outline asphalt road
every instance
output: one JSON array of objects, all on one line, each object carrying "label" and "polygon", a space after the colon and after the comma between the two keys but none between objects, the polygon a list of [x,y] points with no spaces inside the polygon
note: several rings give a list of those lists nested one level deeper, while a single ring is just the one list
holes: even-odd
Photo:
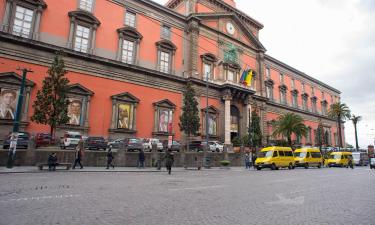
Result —
[{"label": "asphalt road", "polygon": [[95,225],[117,224],[126,225],[140,224],[155,225],[206,225],[288,224],[298,225],[307,224],[338,224],[375,225],[375,170],[358,167],[353,170],[344,168],[311,169],[246,171],[242,168],[232,168],[228,170],[215,169],[210,171],[179,171],[168,175],[164,173],[95,173],[44,172],[46,173],[4,174],[0,175],[0,224],[29,225],[57,224],[64,225],[84,224]]}]

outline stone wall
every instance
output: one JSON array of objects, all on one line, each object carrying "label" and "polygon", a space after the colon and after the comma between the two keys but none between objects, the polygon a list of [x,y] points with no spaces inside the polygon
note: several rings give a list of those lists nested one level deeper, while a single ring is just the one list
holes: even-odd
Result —
[{"label": "stone wall", "polygon": [[[39,163],[46,163],[49,155],[53,152],[57,153],[58,162],[67,162],[74,163],[74,150],[35,150],[29,149],[27,150],[17,150],[16,155],[15,166],[33,166]],[[240,166],[244,165],[243,158],[240,153],[210,153],[207,154],[210,159],[210,165],[214,167],[219,167],[221,160],[227,159],[231,162],[230,166]],[[188,153],[181,153],[173,152],[175,161],[174,166],[179,167],[184,166],[184,157],[185,159],[186,166],[190,167],[194,167],[198,164],[202,165],[203,153],[190,152]],[[86,150],[82,161],[84,166],[102,167],[106,166],[106,151],[92,151]],[[138,154],[137,152],[131,152],[119,151],[114,153],[114,161],[116,166],[129,167],[133,167],[137,166]],[[146,167],[154,166],[156,161],[159,157],[163,157],[164,153],[145,152],[145,163]],[[6,164],[8,151],[4,150],[0,150],[0,166],[5,166]]]}]

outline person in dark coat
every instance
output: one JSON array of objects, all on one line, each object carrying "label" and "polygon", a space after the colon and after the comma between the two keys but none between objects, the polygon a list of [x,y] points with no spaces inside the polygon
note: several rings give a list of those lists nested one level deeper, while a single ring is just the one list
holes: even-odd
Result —
[{"label": "person in dark coat", "polygon": [[76,148],[75,157],[75,161],[73,166],[72,169],[75,169],[75,167],[78,163],[79,164],[81,169],[83,169],[83,167],[81,163],[81,161],[83,157],[84,145],[83,140],[80,140]]},{"label": "person in dark coat", "polygon": [[55,171],[56,169],[57,164],[58,166],[57,159],[56,153],[53,153],[49,155],[48,160],[49,171],[53,171],[51,170]]},{"label": "person in dark coat", "polygon": [[114,160],[114,157],[111,149],[110,147],[107,153],[107,165],[106,169],[109,169],[109,166],[113,167],[114,170],[113,158]]},{"label": "person in dark coat", "polygon": [[171,169],[174,162],[174,157],[172,153],[171,155],[171,150],[167,150],[166,154],[165,155],[165,159],[166,167],[168,171],[168,174],[171,174]]},{"label": "person in dark coat", "polygon": [[144,168],[145,155],[143,150],[140,150],[139,154],[138,155],[138,168]]}]

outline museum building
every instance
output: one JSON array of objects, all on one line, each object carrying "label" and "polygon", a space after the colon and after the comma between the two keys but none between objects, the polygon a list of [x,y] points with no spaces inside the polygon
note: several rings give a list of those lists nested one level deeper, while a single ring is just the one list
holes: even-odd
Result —
[{"label": "museum building", "polygon": [[[65,131],[79,131],[88,136],[103,136],[111,139],[125,137],[153,137],[165,139],[172,135],[175,140],[185,140],[178,124],[183,100],[183,91],[187,82],[191,81],[197,94],[202,127],[198,139],[206,137],[206,115],[208,119],[208,133],[210,140],[219,140],[229,145],[234,137],[243,137],[247,132],[251,111],[256,111],[261,117],[261,125],[265,143],[273,141],[271,121],[288,111],[301,115],[309,129],[307,137],[292,137],[299,144],[316,145],[316,132],[319,122],[323,124],[327,145],[338,146],[337,124],[326,116],[331,104],[340,101],[340,91],[266,54],[266,49],[258,38],[263,25],[237,8],[234,0],[171,0],[164,6],[149,0],[2,0],[0,4],[0,140],[11,130],[21,81],[21,74],[18,68],[26,68],[32,71],[27,74],[21,118],[21,129],[33,133],[50,131],[48,127],[31,121],[34,101],[56,52],[62,50],[65,54],[64,58],[69,82],[69,122],[57,128],[58,135]],[[252,71],[251,84],[245,85],[240,80],[244,70]],[[206,104],[206,82],[208,82],[208,104]]]}]

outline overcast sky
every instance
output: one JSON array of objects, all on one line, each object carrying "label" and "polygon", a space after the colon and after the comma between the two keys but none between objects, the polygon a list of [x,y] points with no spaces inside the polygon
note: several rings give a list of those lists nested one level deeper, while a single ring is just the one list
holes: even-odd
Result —
[{"label": "overcast sky", "polygon": [[[349,106],[353,114],[362,116],[363,120],[358,125],[359,146],[365,148],[370,144],[374,144],[375,136],[375,92],[375,0],[262,0],[236,0],[237,7],[250,16],[262,23],[264,27],[260,32],[260,40],[267,50],[268,54],[299,70],[320,80],[342,91],[342,101]],[[353,122],[349,121],[345,124],[346,142],[355,146]],[[154,0],[163,5],[168,0]]]}]

